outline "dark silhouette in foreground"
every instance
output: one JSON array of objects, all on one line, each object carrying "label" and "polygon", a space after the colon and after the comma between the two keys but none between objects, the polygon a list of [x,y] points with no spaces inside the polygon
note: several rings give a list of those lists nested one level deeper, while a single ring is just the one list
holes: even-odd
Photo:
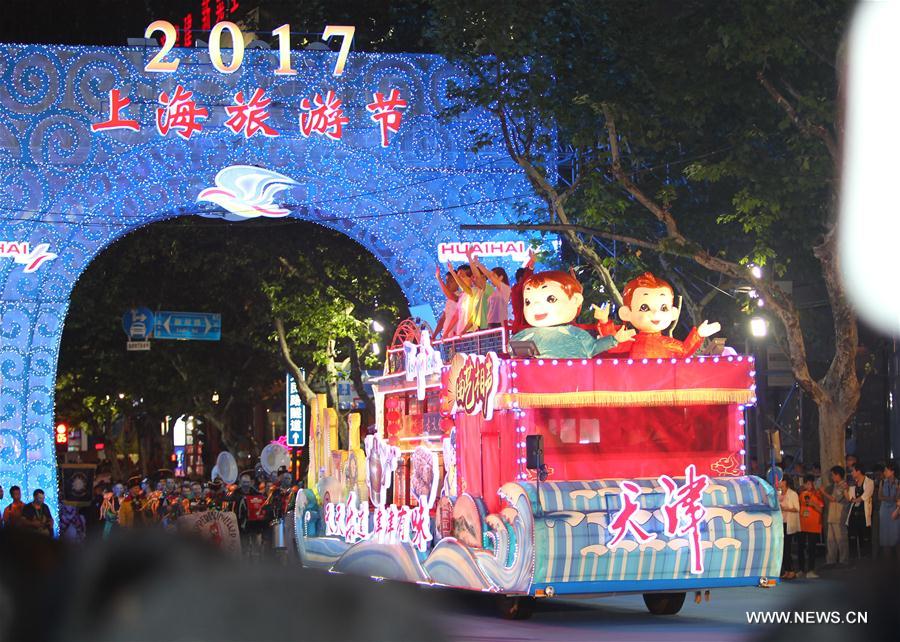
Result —
[{"label": "dark silhouette in foreground", "polygon": [[216,640],[425,640],[437,642],[446,638],[436,629],[436,620],[416,587],[312,571],[298,566],[252,565],[221,555],[201,543],[155,533],[141,533],[110,540],[82,549],[68,549],[57,540],[9,531],[0,531],[0,642],[8,640]]}]

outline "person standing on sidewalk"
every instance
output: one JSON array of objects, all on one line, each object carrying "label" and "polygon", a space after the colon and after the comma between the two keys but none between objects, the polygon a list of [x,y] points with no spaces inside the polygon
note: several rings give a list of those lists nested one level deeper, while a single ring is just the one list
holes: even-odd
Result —
[{"label": "person standing on sidewalk", "polygon": [[814,572],[815,564],[816,545],[822,532],[822,514],[824,506],[824,501],[820,491],[815,488],[815,475],[808,474],[803,477],[803,487],[800,493],[800,527],[798,553],[798,558],[800,573],[811,580],[820,577]]},{"label": "person standing on sidewalk", "polygon": [[781,579],[793,579],[797,576],[793,566],[792,552],[795,535],[800,531],[800,504],[798,495],[793,488],[792,477],[784,476],[779,482],[780,502],[783,519],[784,533],[784,544]]},{"label": "person standing on sidewalk", "polygon": [[827,532],[827,547],[826,566],[833,566],[837,564],[846,565],[849,560],[849,549],[847,527],[846,523],[848,512],[847,485],[845,479],[845,469],[840,466],[835,466],[830,470],[831,484],[822,491],[823,496],[829,501],[826,514]]},{"label": "person standing on sidewalk", "polygon": [[881,557],[885,559],[900,559],[900,520],[894,519],[893,514],[900,496],[900,483],[897,476],[898,470],[897,465],[892,462],[885,466],[879,492],[880,505],[879,510],[879,541]]},{"label": "person standing on sidewalk", "polygon": [[36,489],[33,494],[33,501],[23,507],[21,515],[17,520],[26,530],[43,535],[49,536],[53,536],[53,518],[49,509],[45,502],[45,492],[41,489]]},{"label": "person standing on sidewalk", "polygon": [[870,557],[871,551],[872,505],[875,485],[872,479],[866,476],[860,463],[856,462],[850,468],[850,474],[849,485],[847,493],[850,509],[849,515],[847,516],[848,536],[857,538],[859,557],[864,558]]}]

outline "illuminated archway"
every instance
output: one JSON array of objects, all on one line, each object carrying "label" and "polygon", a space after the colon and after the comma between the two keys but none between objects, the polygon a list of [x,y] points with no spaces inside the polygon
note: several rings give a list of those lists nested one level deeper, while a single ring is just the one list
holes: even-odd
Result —
[{"label": "illuminated archway", "polygon": [[[464,74],[441,57],[429,55],[351,54],[342,76],[331,76],[336,53],[295,51],[292,55],[296,76],[274,75],[278,57],[272,51],[250,50],[239,70],[228,75],[214,71],[204,50],[176,49],[181,67],[172,74],[148,74],[143,67],[156,52],[143,48],[125,48],[0,45],[0,251],[0,484],[45,489],[51,507],[56,508],[56,473],[52,423],[55,376],[60,338],[72,288],[79,275],[102,249],[136,228],[170,217],[196,214],[240,219],[249,215],[290,216],[328,226],[356,240],[386,265],[413,305],[439,303],[433,276],[438,244],[444,242],[518,240],[513,234],[460,233],[460,223],[512,223],[522,207],[534,207],[527,181],[501,148],[488,145],[475,154],[475,131],[496,131],[487,113],[471,112],[449,120],[440,118],[451,83],[465,84]],[[207,113],[200,131],[178,133],[164,110],[186,92]],[[265,103],[267,130],[238,129],[233,108],[256,98]],[[398,129],[382,131],[376,103],[393,95],[406,102]],[[332,90],[347,120],[336,129],[333,121],[312,122],[317,93],[326,105]],[[118,105],[125,128],[103,129]]]}]

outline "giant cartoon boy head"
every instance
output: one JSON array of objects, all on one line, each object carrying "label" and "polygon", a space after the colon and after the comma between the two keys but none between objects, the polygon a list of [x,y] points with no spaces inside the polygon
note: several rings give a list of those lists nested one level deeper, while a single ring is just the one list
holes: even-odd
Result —
[{"label": "giant cartoon boy head", "polygon": [[523,290],[524,306],[523,310],[526,321],[533,327],[546,327],[570,324],[575,320],[580,312],[583,301],[583,288],[576,278],[569,273],[560,271],[547,271],[535,274],[526,280]]},{"label": "giant cartoon boy head", "polygon": [[628,322],[638,331],[649,333],[660,333],[668,329],[677,318],[678,314],[678,308],[674,306],[674,291],[670,284],[649,272],[646,272],[628,283],[623,292],[623,304],[619,309],[618,313],[621,320]]}]

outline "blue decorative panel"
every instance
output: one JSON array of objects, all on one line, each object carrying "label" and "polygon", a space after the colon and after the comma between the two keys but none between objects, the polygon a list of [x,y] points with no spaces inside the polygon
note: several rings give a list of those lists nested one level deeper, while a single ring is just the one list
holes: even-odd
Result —
[{"label": "blue decorative panel", "polygon": [[[107,246],[140,226],[176,216],[200,215],[239,220],[250,215],[288,216],[335,228],[363,245],[389,269],[412,304],[440,302],[433,274],[438,242],[516,239],[515,233],[460,233],[460,223],[512,223],[522,208],[535,208],[527,181],[498,145],[473,154],[474,130],[497,131],[487,113],[473,112],[448,120],[440,118],[450,84],[467,81],[458,69],[438,56],[351,54],[343,76],[332,76],[336,53],[294,52],[295,76],[276,76],[277,52],[249,49],[239,71],[227,75],[214,70],[205,50],[176,49],[166,57],[182,60],[175,73],[146,73],[144,69],[155,49],[0,45],[0,312],[0,485],[21,484],[25,495],[42,486],[54,511],[57,497],[52,425],[55,376],[60,338],[73,284],[94,257]],[[208,114],[187,140],[172,127],[163,137],[156,112],[175,96],[179,85]],[[345,119],[339,141],[314,132],[304,137],[301,120],[329,90],[341,101]],[[235,134],[228,126],[236,99],[249,102],[259,88],[264,91],[269,116],[264,125],[279,136]],[[386,148],[371,109],[374,91],[388,97],[395,88],[406,103],[397,132],[389,132]],[[139,128],[92,131],[91,126],[109,120],[113,90],[130,102],[119,114]]]}]

